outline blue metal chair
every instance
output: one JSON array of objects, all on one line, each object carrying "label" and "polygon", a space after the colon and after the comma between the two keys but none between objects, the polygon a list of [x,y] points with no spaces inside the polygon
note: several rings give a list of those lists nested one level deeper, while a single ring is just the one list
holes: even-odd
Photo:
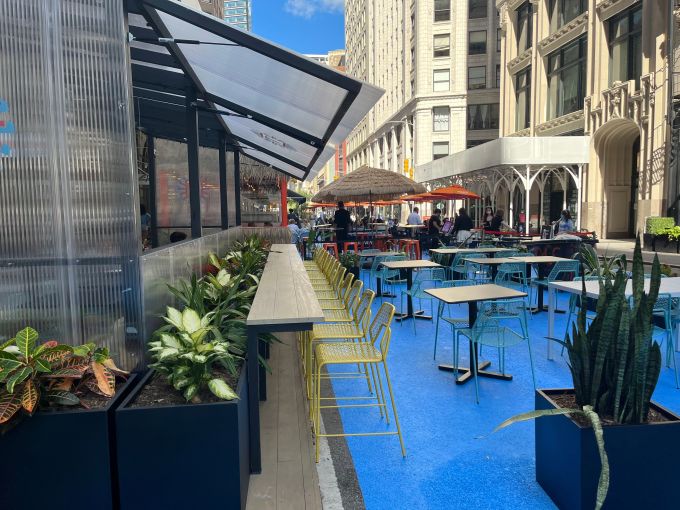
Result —
[{"label": "blue metal chair", "polygon": [[[461,335],[472,341],[474,345],[473,358],[470,362],[475,380],[476,399],[479,404],[479,392],[477,368],[478,364],[477,348],[484,345],[498,348],[499,354],[499,365],[501,373],[505,374],[505,349],[522,343],[526,343],[529,353],[534,390],[536,386],[531,344],[526,329],[520,333],[511,328],[504,325],[505,319],[524,314],[524,328],[526,328],[526,307],[524,300],[517,299],[515,300],[504,300],[483,302],[476,321],[472,328],[456,330],[454,345],[454,366],[458,367],[459,340]],[[505,317],[499,319],[499,314]]]},{"label": "blue metal chair", "polygon": [[[469,323],[467,317],[463,318],[454,317],[450,315],[450,310],[448,316],[444,316],[445,307],[449,311],[451,305],[447,304],[442,301],[439,301],[436,323],[433,360],[436,359],[438,340],[439,324],[441,320],[449,324],[455,338],[455,333],[456,329],[465,328],[469,328]],[[469,280],[450,280],[442,282],[441,287],[445,288],[465,286],[470,286],[474,285],[474,282]]]},{"label": "blue metal chair", "polygon": [[538,292],[543,292],[543,289],[548,287],[549,283],[567,279],[571,280],[579,276],[580,262],[576,260],[566,260],[564,261],[559,261],[554,264],[547,278],[542,280],[536,279],[532,280],[532,284],[536,287],[536,293],[538,297]]},{"label": "blue metal chair", "polygon": [[[396,269],[389,269],[386,267],[381,265],[377,273],[377,277],[381,279],[382,281],[383,288],[388,287],[390,296],[390,302],[392,302],[395,295],[394,289],[395,285],[406,284],[406,279],[402,278],[400,270]],[[408,260],[408,257],[404,254],[394,254],[396,255],[384,257],[381,262],[388,262]]]},{"label": "blue metal chair", "polygon": [[[411,289],[406,289],[402,292],[400,305],[402,310],[404,310],[404,298],[410,295],[412,300],[418,299],[420,306],[423,300],[428,300],[430,303],[432,316],[435,316],[433,300],[436,299],[425,292],[425,290],[438,287],[446,280],[445,268],[434,268],[432,269],[422,269],[416,272],[416,275],[413,281]],[[413,324],[414,336],[416,333],[415,318],[412,322]],[[400,323],[403,325],[403,321]]]},{"label": "blue metal chair", "polygon": [[675,299],[669,294],[659,294],[652,313],[663,320],[664,326],[653,325],[652,334],[653,338],[660,338],[660,344],[666,342],[666,364],[667,368],[673,368],[675,375],[676,388],[680,388],[676,360],[674,336],[674,323],[678,322],[677,306],[674,314],[673,306]]}]

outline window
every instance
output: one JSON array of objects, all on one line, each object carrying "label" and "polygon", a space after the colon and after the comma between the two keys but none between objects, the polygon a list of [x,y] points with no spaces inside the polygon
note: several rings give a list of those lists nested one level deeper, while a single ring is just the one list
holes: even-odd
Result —
[{"label": "window", "polygon": [[500,64],[496,64],[495,77],[495,86],[496,88],[500,88],[501,84],[501,66]]},{"label": "window", "polygon": [[552,119],[578,110],[583,108],[583,101],[585,96],[586,76],[586,60],[587,40],[584,36],[549,55],[548,60],[548,119]]},{"label": "window", "polygon": [[434,36],[434,57],[448,57],[450,54],[450,38],[449,34],[439,34]]},{"label": "window", "polygon": [[482,66],[477,66],[473,67],[468,67],[468,89],[472,90],[475,89],[482,89],[486,88],[486,67]]},{"label": "window", "polygon": [[499,121],[499,103],[494,103],[492,104],[479,104],[469,105],[467,110],[468,116],[467,129],[472,130],[498,129]]},{"label": "window", "polygon": [[433,92],[449,91],[450,81],[450,73],[449,69],[438,69],[433,71]]},{"label": "window", "polygon": [[449,131],[450,108],[447,106],[442,107],[433,107],[433,131],[438,132]]},{"label": "window", "polygon": [[502,33],[500,28],[497,28],[496,33],[496,51],[499,52],[501,51],[502,35]]},{"label": "window", "polygon": [[469,34],[469,55],[482,54],[486,54],[486,31],[471,31]]},{"label": "window", "polygon": [[482,139],[478,140],[467,140],[466,143],[466,148],[471,148],[488,142],[492,140],[489,139]]},{"label": "window", "polygon": [[487,0],[469,0],[469,19],[487,18]]},{"label": "window", "polygon": [[635,80],[638,87],[642,64],[642,48],[641,43],[642,21],[642,13],[641,4],[634,8],[630,9],[609,20],[609,50],[610,54],[609,67],[610,84],[616,81],[622,81]]},{"label": "window", "polygon": [[527,67],[526,69],[515,75],[516,112],[516,118],[515,129],[518,131],[529,127],[530,117],[531,76],[531,67]]},{"label": "window", "polygon": [[587,0],[550,0],[549,5],[550,33],[552,33],[575,18],[587,10]]},{"label": "window", "polygon": [[445,157],[449,155],[449,142],[433,142],[433,160],[436,160]]},{"label": "window", "polygon": [[434,0],[434,22],[445,21],[450,21],[450,0]]},{"label": "window", "polygon": [[517,42],[518,52],[520,53],[532,46],[532,28],[533,20],[531,2],[527,1],[516,10],[517,16]]}]

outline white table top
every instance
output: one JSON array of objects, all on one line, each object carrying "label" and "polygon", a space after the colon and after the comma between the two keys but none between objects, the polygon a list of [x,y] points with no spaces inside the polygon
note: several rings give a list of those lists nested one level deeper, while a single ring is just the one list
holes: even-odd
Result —
[{"label": "white table top", "polygon": [[426,225],[401,225],[397,227],[400,228],[406,228],[415,229],[426,228]]},{"label": "white table top", "polygon": [[324,322],[324,314],[295,245],[289,244],[273,244],[269,255],[253,302],[246,322],[248,326]]},{"label": "white table top", "polygon": [[428,260],[406,260],[402,261],[386,261],[381,264],[389,269],[412,269],[427,268],[431,268],[444,267],[439,264]]},{"label": "white table top", "polygon": [[574,259],[569,259],[560,257],[548,256],[525,256],[523,257],[511,257],[513,260],[513,262],[523,262],[533,264],[553,263],[563,261],[570,261]]},{"label": "white table top", "polygon": [[498,265],[508,263],[515,263],[519,260],[513,258],[501,257],[495,257],[493,258],[463,258],[464,261],[466,261],[483,265]]},{"label": "white table top", "polygon": [[441,254],[456,254],[461,252],[480,253],[493,253],[507,251],[517,251],[510,248],[492,247],[484,247],[482,248],[443,248],[431,249],[430,252]]},{"label": "white table top", "polygon": [[482,285],[472,285],[468,286],[426,289],[425,292],[442,301],[448,304],[453,304],[500,299],[525,298],[527,294],[517,290],[493,284],[484,284]]},{"label": "white table top", "polygon": [[[659,293],[664,294],[669,294],[673,297],[680,297],[680,277],[661,278],[660,284]],[[576,294],[582,293],[582,280],[573,280],[575,281],[555,282],[548,283],[550,287],[560,291]],[[586,296],[596,299],[599,295],[599,281],[586,281]],[[632,281],[628,280],[625,294],[627,297],[632,295]],[[645,279],[645,291],[649,293],[650,279]]]}]

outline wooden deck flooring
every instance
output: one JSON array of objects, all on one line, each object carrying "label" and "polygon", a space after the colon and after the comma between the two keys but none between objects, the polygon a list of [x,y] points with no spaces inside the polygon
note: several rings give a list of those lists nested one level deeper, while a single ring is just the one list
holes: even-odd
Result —
[{"label": "wooden deck flooring", "polygon": [[270,353],[270,363],[273,368],[273,373],[267,375],[268,400],[261,403],[260,413],[261,423],[262,473],[258,475],[251,475],[246,510],[294,509],[322,510],[321,498],[308,417],[307,401],[302,392],[302,383],[294,334],[280,334],[283,343],[273,344]]}]

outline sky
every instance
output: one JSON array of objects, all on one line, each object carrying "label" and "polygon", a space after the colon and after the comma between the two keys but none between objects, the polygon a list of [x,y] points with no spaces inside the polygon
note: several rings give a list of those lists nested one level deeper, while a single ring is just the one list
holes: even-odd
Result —
[{"label": "sky", "polygon": [[253,33],[271,41],[300,53],[311,54],[324,54],[331,50],[344,48],[344,0],[252,0]]}]

